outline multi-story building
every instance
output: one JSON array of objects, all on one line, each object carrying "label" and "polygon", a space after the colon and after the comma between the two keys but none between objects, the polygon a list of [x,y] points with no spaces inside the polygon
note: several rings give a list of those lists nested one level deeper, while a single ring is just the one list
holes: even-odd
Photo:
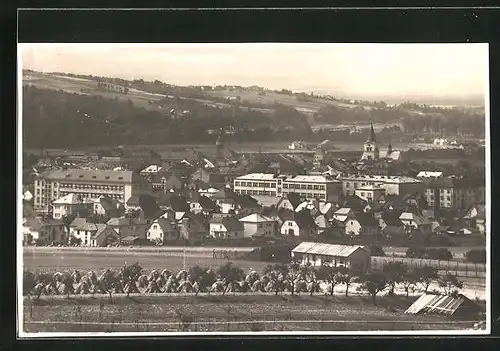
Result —
[{"label": "multi-story building", "polygon": [[47,212],[52,201],[69,194],[79,195],[83,202],[87,200],[94,201],[98,199],[102,196],[106,196],[124,203],[133,195],[138,193],[151,191],[151,184],[138,174],[130,171],[91,170],[69,169],[67,170],[49,170],[42,173],[35,178],[34,209],[40,212]]},{"label": "multi-story building", "polygon": [[347,176],[338,178],[342,183],[342,191],[344,195],[354,195],[356,190],[356,189],[369,185],[377,186],[381,188],[385,189],[385,194],[388,195],[421,194],[425,193],[425,184],[420,180],[414,178],[401,176],[363,175],[359,176]]},{"label": "multi-story building", "polygon": [[282,184],[285,177],[283,176],[278,176],[274,174],[257,173],[249,174],[237,177],[234,181],[234,192],[243,195],[249,195],[253,196],[255,195],[266,196],[281,197],[283,192],[282,189]]},{"label": "multi-story building", "polygon": [[379,186],[371,185],[366,185],[360,187],[355,190],[355,195],[366,201],[370,202],[377,201],[383,196],[385,195],[385,189]]},{"label": "multi-story building", "polygon": [[298,175],[294,177],[286,178],[283,182],[283,186],[282,193],[284,194],[297,193],[302,198],[310,200],[315,199],[326,201],[336,201],[341,194],[342,190],[342,183],[336,179],[332,179],[326,176],[313,175]]},{"label": "multi-story building", "polygon": [[439,179],[431,179],[426,182],[425,198],[430,207],[457,209],[466,209],[477,203],[484,203],[485,199],[485,185],[477,182],[464,179],[446,178]]}]

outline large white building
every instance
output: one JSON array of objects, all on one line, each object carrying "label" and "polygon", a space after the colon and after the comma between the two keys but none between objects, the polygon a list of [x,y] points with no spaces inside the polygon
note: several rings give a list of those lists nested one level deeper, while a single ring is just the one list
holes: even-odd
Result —
[{"label": "large white building", "polygon": [[340,181],[323,175],[299,175],[292,177],[287,177],[284,175],[280,175],[260,173],[253,173],[238,177],[234,181],[234,190],[237,194],[256,196],[263,196],[282,197],[292,193],[298,194],[301,198],[309,200],[335,201],[342,192],[342,185]]},{"label": "large white building", "polygon": [[253,173],[237,177],[234,181],[234,192],[242,195],[261,196],[265,196],[282,197],[282,183],[285,177],[286,176],[278,176],[274,174],[257,173]]},{"label": "large white building", "polygon": [[35,180],[34,208],[38,211],[43,212],[47,212],[52,201],[69,194],[79,195],[83,202],[87,200],[94,201],[98,199],[102,196],[106,196],[124,203],[133,195],[146,191],[151,191],[151,187],[150,183],[138,174],[130,171],[91,170],[72,169],[66,170],[51,170],[41,173]]},{"label": "large white building", "polygon": [[402,176],[363,175],[362,175],[360,176],[353,176],[337,177],[342,183],[342,191],[344,195],[354,195],[356,190],[356,189],[369,185],[376,186],[385,189],[385,195],[397,195],[412,194],[416,193],[420,194],[424,194],[425,190],[425,183],[420,180],[414,178]]},{"label": "large white building", "polygon": [[292,193],[296,193],[302,198],[310,200],[314,199],[326,201],[336,201],[341,194],[342,190],[342,183],[338,180],[330,178],[326,176],[318,175],[296,175],[298,176],[288,178],[283,181],[283,189],[282,191],[284,195]]}]

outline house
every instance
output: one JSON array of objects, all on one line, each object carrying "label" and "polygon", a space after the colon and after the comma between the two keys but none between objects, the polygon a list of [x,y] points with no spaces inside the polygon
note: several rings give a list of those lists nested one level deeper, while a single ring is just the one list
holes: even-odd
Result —
[{"label": "house", "polygon": [[163,243],[167,241],[175,240],[179,239],[180,234],[177,222],[173,220],[166,218],[161,217],[156,219],[152,222],[147,230],[146,235],[146,239],[150,240],[150,241]]},{"label": "house", "polygon": [[318,205],[319,214],[325,215],[327,219],[333,218],[333,216],[336,210],[338,210],[338,207],[334,204],[330,202],[320,202]]},{"label": "house", "polygon": [[468,210],[466,215],[463,218],[466,224],[471,227],[476,228],[481,234],[485,234],[485,204],[478,204],[473,206]]},{"label": "house", "polygon": [[378,235],[380,231],[379,225],[376,219],[369,213],[357,213],[354,217],[348,219],[344,222],[345,226],[345,234],[350,236],[355,235]]},{"label": "house", "polygon": [[147,167],[140,171],[140,175],[148,179],[149,176],[155,175],[159,173],[162,168],[161,166],[154,164]]},{"label": "house", "polygon": [[354,216],[355,212],[350,208],[340,208],[333,213],[333,219],[334,219],[340,222],[345,222],[348,218],[352,218]]},{"label": "house", "polygon": [[400,213],[388,212],[384,212],[382,216],[379,220],[379,226],[381,229],[384,236],[389,237],[407,234],[406,233],[403,222],[399,219]]},{"label": "house", "polygon": [[81,196],[72,193],[67,195],[53,201],[52,204],[52,214],[53,218],[59,220],[66,216],[70,216],[74,213],[78,212],[82,213],[87,212],[91,205],[91,204],[83,201]]},{"label": "house", "polygon": [[64,224],[60,221],[49,217],[42,216],[38,216],[33,218],[27,218],[23,225],[23,241],[28,244],[47,245],[51,243],[61,243],[67,241],[67,237]]},{"label": "house", "polygon": [[385,190],[386,189],[379,186],[373,185],[368,185],[362,186],[355,189],[355,196],[357,196],[362,199],[368,202],[374,202],[379,201],[379,199],[385,195]]},{"label": "house", "polygon": [[30,202],[33,200],[33,194],[28,190],[26,190],[23,194],[23,201]]},{"label": "house", "polygon": [[221,213],[227,214],[235,210],[235,202],[236,194],[232,190],[228,188],[223,188],[225,189],[221,190],[216,193],[212,195],[212,198],[221,209]]},{"label": "house", "polygon": [[93,207],[94,214],[109,217],[107,218],[115,217],[119,217],[123,215],[125,211],[125,207],[122,203],[115,199],[109,198],[111,197],[102,196],[94,202]]},{"label": "house", "polygon": [[98,229],[91,237],[90,244],[91,247],[100,247],[117,246],[121,244],[120,238],[117,232],[103,224],[96,224]]},{"label": "house", "polygon": [[196,214],[201,212],[205,215],[210,215],[220,211],[220,207],[210,198],[206,196],[201,195],[197,192],[193,192],[191,198],[189,202],[190,211]]},{"label": "house", "polygon": [[204,241],[208,234],[208,226],[203,219],[199,216],[190,216],[187,218],[183,218],[179,225],[180,238],[184,239],[192,243],[200,243]]},{"label": "house", "polygon": [[227,216],[222,218],[214,218],[210,221],[209,232],[210,237],[216,239],[236,239],[244,237],[244,227],[243,223],[232,217]]},{"label": "house", "polygon": [[128,236],[135,236],[139,238],[146,238],[146,226],[144,221],[139,218],[129,218],[121,216],[123,217],[109,219],[107,223],[106,223],[108,227],[114,230],[118,233],[121,238]]},{"label": "house", "polygon": [[421,171],[417,174],[416,178],[418,179],[431,178],[435,179],[442,178],[443,176],[443,172],[439,171]]},{"label": "house", "polygon": [[266,217],[258,213],[254,213],[239,219],[239,220],[244,226],[244,237],[258,237],[265,236],[274,237],[276,234],[276,220]]},{"label": "house", "polygon": [[320,234],[332,226],[330,222],[326,216],[322,214],[318,214],[314,219],[315,225],[316,223],[317,233]]},{"label": "house", "polygon": [[371,259],[370,250],[364,246],[354,245],[341,245],[311,242],[303,242],[291,250],[292,261],[299,261],[301,265],[311,264],[314,266],[319,267],[323,265],[327,265],[335,267],[345,267],[355,269],[365,273],[371,269]]},{"label": "house", "polygon": [[317,235],[317,227],[315,222],[313,218],[310,213],[306,210],[298,212],[286,210],[281,211],[280,216],[282,223],[280,230],[281,235],[295,236],[304,237],[311,237]]},{"label": "house", "polygon": [[430,234],[432,231],[432,222],[423,216],[419,214],[407,212],[402,212],[399,218],[403,224],[407,233],[411,233],[417,230],[424,234]]},{"label": "house", "polygon": [[210,183],[210,178],[211,176],[210,172],[201,167],[200,167],[193,173],[191,177],[192,181],[200,181],[204,183]]},{"label": "house", "polygon": [[71,237],[75,238],[80,241],[80,246],[91,246],[92,244],[91,240],[97,232],[98,228],[97,224],[85,220],[85,221],[78,225],[72,228]]},{"label": "house", "polygon": [[276,207],[279,209],[283,208],[284,209],[288,209],[294,211],[299,204],[303,202],[302,201],[299,195],[295,193],[289,193],[282,197],[280,201],[277,203]]},{"label": "house", "polygon": [[346,236],[345,235],[345,224],[341,222],[334,220],[330,222],[326,223],[326,228],[323,229],[322,223],[318,221],[317,217],[315,221],[318,227],[318,233],[319,237],[326,239],[334,239],[342,237]]}]

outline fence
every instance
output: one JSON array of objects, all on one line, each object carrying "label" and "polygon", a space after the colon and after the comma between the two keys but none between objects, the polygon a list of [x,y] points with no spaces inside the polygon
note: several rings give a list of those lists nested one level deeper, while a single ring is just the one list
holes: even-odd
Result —
[{"label": "fence", "polygon": [[481,264],[464,262],[439,260],[414,258],[398,257],[372,257],[372,268],[377,269],[381,269],[386,264],[393,262],[400,262],[409,267],[417,267],[430,266],[436,268],[439,272],[450,273],[462,277],[486,278],[486,264]]},{"label": "fence", "polygon": [[320,319],[312,320],[289,320],[281,320],[209,321],[194,321],[190,323],[174,322],[113,322],[77,321],[24,321],[25,331],[32,332],[42,329],[50,330],[59,329],[57,326],[64,326],[56,331],[70,332],[117,332],[121,331],[132,332],[225,332],[252,331],[256,332],[263,331],[378,331],[413,330],[468,330],[473,329],[474,324],[481,321],[459,321],[455,320],[437,321],[395,320],[324,320]]}]

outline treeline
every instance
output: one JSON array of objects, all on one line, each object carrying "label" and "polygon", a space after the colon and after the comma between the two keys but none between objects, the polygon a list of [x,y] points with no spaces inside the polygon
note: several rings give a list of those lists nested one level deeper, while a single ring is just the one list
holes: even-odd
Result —
[{"label": "treeline", "polygon": [[[179,143],[193,142],[200,143],[213,143],[222,129],[230,129],[236,131],[224,138],[239,141],[262,141],[278,139],[293,139],[300,135],[307,135],[311,132],[305,116],[292,108],[283,106],[276,109],[272,116],[251,109],[234,107],[224,108],[213,107],[187,99],[175,99],[167,103],[189,110],[189,114],[176,119],[167,113],[134,106],[131,100],[126,101],[116,98],[108,99],[98,95],[91,96],[39,88],[32,86],[23,86],[23,139],[25,147],[38,148],[79,147],[103,145],[115,145]],[[217,131],[210,135],[209,130]]]},{"label": "treeline", "polygon": [[387,123],[392,122],[401,118],[404,112],[397,109],[387,108],[378,108],[366,109],[360,106],[352,107],[344,107],[332,105],[326,105],[319,110],[314,116],[315,120],[320,123],[330,123],[334,124],[351,123],[354,121],[359,122],[367,122],[372,121],[376,123]]},{"label": "treeline", "polygon": [[468,113],[464,111],[454,110],[445,110],[438,114],[428,115],[405,115],[402,121],[403,131],[407,133],[430,133],[443,136],[470,135],[479,138],[484,138],[485,134],[485,115],[476,113]]}]

